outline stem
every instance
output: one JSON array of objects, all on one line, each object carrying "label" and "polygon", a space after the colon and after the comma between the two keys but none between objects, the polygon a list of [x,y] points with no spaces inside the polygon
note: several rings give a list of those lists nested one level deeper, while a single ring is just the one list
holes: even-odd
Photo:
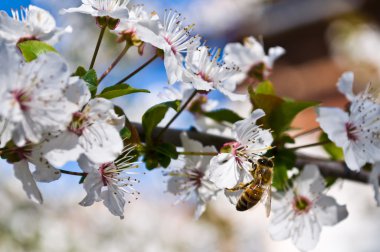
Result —
[{"label": "stem", "polygon": [[86,174],[87,173],[75,172],[69,171],[61,169],[59,169],[61,173],[69,175],[78,176],[85,176]]},{"label": "stem", "polygon": [[89,69],[93,69],[96,59],[101,43],[107,26],[103,26],[105,27],[102,27],[100,32],[98,40],[96,46],[91,62]]},{"label": "stem", "polygon": [[194,156],[216,156],[220,153],[214,152],[178,152],[179,155]]},{"label": "stem", "polygon": [[138,68],[133,72],[115,84],[115,85],[123,83],[134,76],[135,75],[142,70],[151,63],[157,58],[158,58],[158,55],[157,54],[155,55],[145,63]]},{"label": "stem", "polygon": [[287,149],[289,150],[296,150],[300,149],[313,147],[318,146],[324,145],[330,143],[330,141],[322,141],[324,142],[320,142],[306,145],[296,147],[290,148]]},{"label": "stem", "polygon": [[126,44],[126,45],[122,51],[110,66],[101,76],[98,81],[99,84],[113,69],[120,61],[124,56],[127,52],[131,46],[127,43]]},{"label": "stem", "polygon": [[304,136],[310,134],[317,132],[321,130],[320,127],[316,127],[318,128],[314,128],[300,133],[293,136],[293,138],[296,138]]},{"label": "stem", "polygon": [[195,97],[198,92],[198,90],[194,90],[193,92],[186,102],[176,114],[167,124],[159,133],[157,137],[157,139],[160,139],[161,137],[170,126],[178,117],[186,108],[190,103],[194,97]]}]

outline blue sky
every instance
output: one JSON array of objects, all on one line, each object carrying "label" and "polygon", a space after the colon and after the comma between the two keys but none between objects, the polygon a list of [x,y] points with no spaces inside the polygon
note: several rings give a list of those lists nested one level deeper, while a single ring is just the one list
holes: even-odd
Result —
[{"label": "blue sky", "polygon": [[15,9],[19,9],[20,6],[27,6],[32,2],[29,0],[19,0],[15,1],[11,0],[12,1],[7,0],[5,1],[1,1],[0,4],[0,9],[3,10],[7,11],[9,13],[12,8]]}]

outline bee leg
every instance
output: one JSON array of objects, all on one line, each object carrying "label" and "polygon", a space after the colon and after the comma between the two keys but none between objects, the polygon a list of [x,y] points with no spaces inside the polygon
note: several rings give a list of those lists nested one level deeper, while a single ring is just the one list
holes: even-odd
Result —
[{"label": "bee leg", "polygon": [[233,192],[246,189],[251,183],[239,183],[238,185],[234,187],[229,189],[230,188],[226,188],[227,191],[232,192]]}]

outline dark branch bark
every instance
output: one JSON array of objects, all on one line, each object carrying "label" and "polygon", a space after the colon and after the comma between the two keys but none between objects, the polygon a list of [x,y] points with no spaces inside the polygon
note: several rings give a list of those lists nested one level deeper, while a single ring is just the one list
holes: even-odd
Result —
[{"label": "dark branch bark", "polygon": [[[328,177],[333,177],[346,179],[359,182],[368,183],[369,175],[367,171],[354,172],[348,169],[348,168],[344,162],[333,161],[325,159],[320,158],[312,157],[302,154],[297,154],[296,167],[302,167],[307,164],[314,164],[318,166],[323,176]],[[190,130],[186,132],[190,138],[201,142],[205,145],[213,145],[218,148],[222,147],[224,143],[234,141],[231,139],[217,136],[198,132],[194,130]],[[163,141],[171,143],[177,146],[181,146],[180,135],[181,131],[182,132],[186,130],[168,129],[162,138]],[[137,128],[141,139],[144,141],[145,137],[141,124],[134,123],[133,125]],[[161,131],[161,128],[156,128],[153,134],[156,135]]]}]

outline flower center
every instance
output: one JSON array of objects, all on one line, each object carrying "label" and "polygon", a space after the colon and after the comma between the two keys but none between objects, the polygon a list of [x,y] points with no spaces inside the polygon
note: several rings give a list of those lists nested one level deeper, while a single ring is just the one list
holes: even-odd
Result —
[{"label": "flower center", "polygon": [[346,123],[346,130],[348,139],[354,141],[358,140],[357,134],[356,136],[355,134],[357,130],[356,126],[351,123]]},{"label": "flower center", "polygon": [[212,78],[205,73],[203,72],[198,73],[198,75],[205,81],[211,83],[213,82]]},{"label": "flower center", "polygon": [[87,119],[88,119],[86,114],[82,112],[77,112],[73,114],[73,117],[71,122],[69,126],[68,125],[68,130],[74,133],[79,136],[80,136],[84,133],[83,132],[87,125]]},{"label": "flower center", "polygon": [[108,168],[110,167],[112,163],[105,163],[101,165],[100,164],[99,171],[101,175],[102,179],[102,181],[104,186],[107,186],[108,182],[107,178],[109,178],[111,174],[112,175],[109,171],[108,173]]},{"label": "flower center", "polygon": [[310,201],[307,197],[300,195],[296,195],[296,197],[294,198],[292,206],[293,206],[294,211],[298,214],[303,214],[308,213],[310,209],[311,209],[313,204],[311,200]]},{"label": "flower center", "polygon": [[194,169],[189,172],[189,179],[192,184],[197,188],[199,188],[202,184],[202,178],[204,177],[204,173],[202,171],[195,169]]},{"label": "flower center", "polygon": [[27,95],[27,93],[25,91],[21,90],[12,90],[11,93],[16,103],[19,104],[20,107],[22,111],[25,111],[29,109],[29,107],[27,103],[31,101],[31,97]]},{"label": "flower center", "polygon": [[168,37],[164,37],[165,41],[170,45],[172,51],[176,56],[177,54],[177,50],[175,46],[174,47],[173,43]]}]

